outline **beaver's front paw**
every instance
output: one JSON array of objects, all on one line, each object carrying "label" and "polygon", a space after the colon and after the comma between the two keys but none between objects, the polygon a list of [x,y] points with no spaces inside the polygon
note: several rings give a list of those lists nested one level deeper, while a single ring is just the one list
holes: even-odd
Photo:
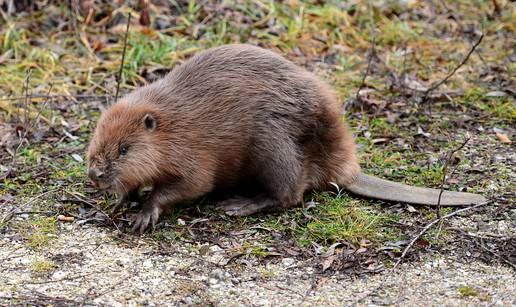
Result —
[{"label": "beaver's front paw", "polygon": [[152,207],[144,207],[136,216],[134,220],[134,224],[132,230],[135,233],[143,234],[149,225],[150,223],[154,227],[158,220],[160,215],[160,211],[158,207]]}]

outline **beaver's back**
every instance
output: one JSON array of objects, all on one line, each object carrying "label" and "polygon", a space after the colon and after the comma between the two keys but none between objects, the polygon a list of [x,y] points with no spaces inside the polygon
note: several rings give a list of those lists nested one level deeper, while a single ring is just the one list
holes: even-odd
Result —
[{"label": "beaver's back", "polygon": [[334,133],[341,134],[342,129],[337,106],[329,88],[313,75],[273,52],[253,46],[236,44],[213,48],[200,53],[175,68],[164,78],[151,85],[134,91],[132,100],[152,104],[161,110],[162,114],[170,118],[169,137],[177,139],[193,155],[206,158],[218,178],[227,178],[237,180],[238,176],[252,176],[260,166],[252,164],[266,155],[272,160],[277,149],[285,144],[291,144],[290,148],[283,148],[284,154],[302,157],[308,161],[321,160],[317,157],[311,159],[313,155],[328,155],[333,143],[340,144]]},{"label": "beaver's back", "polygon": [[178,66],[164,78],[151,86],[159,92],[162,99],[153,99],[152,101],[164,107],[164,111],[172,113],[184,122],[191,122],[201,127],[220,128],[211,132],[224,136],[226,127],[232,131],[231,136],[239,128],[245,132],[271,124],[271,119],[277,119],[276,125],[283,123],[288,124],[292,134],[303,127],[309,117],[319,114],[321,110],[321,103],[328,103],[321,99],[321,91],[330,91],[311,74],[305,71],[273,52],[253,46],[236,44],[213,48],[194,56],[183,64]]}]

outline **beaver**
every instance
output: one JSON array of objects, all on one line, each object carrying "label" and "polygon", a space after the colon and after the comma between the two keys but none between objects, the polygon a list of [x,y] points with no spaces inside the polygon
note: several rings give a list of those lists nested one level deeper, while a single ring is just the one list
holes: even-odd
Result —
[{"label": "beaver", "polygon": [[[88,149],[88,175],[98,188],[114,191],[119,195],[118,206],[125,206],[138,195],[138,190],[144,186],[152,186],[152,191],[134,220],[133,231],[143,233],[148,226],[156,224],[160,215],[174,204],[184,200],[196,198],[214,190],[233,190],[236,194],[220,201],[219,206],[229,215],[245,216],[274,209],[292,207],[302,202],[306,190],[329,190],[335,184],[361,196],[389,201],[428,205],[437,205],[440,190],[414,187],[384,180],[363,174],[359,165],[354,141],[347,125],[341,117],[338,103],[329,86],[314,75],[272,51],[244,44],[232,44],[209,49],[198,54],[176,67],[162,79],[137,89],[123,97],[102,114]],[[441,198],[440,205],[467,205],[486,201],[478,194],[444,191]],[[252,191],[240,195],[238,191]]]}]

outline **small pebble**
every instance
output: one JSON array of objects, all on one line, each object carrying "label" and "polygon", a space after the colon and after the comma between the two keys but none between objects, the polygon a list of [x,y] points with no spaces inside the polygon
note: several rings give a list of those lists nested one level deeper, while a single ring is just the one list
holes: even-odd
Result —
[{"label": "small pebble", "polygon": [[283,261],[282,262],[283,266],[288,267],[292,266],[295,262],[296,261],[292,258],[285,258],[281,260]]}]

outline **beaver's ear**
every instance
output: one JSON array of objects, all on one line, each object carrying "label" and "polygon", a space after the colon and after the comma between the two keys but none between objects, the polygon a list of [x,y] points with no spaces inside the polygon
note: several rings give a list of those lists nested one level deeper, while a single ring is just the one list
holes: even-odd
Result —
[{"label": "beaver's ear", "polygon": [[153,131],[156,129],[157,125],[156,118],[155,120],[154,116],[148,113],[147,115],[146,113],[143,119],[144,126],[147,131]]}]

